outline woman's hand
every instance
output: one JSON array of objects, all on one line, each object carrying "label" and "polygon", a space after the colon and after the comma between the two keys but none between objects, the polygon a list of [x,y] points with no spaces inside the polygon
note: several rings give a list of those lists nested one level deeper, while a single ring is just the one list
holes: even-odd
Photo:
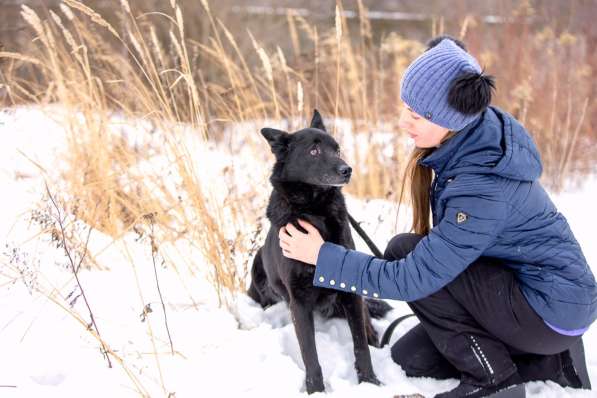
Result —
[{"label": "woman's hand", "polygon": [[316,264],[319,251],[324,242],[318,230],[312,225],[304,220],[298,219],[298,224],[307,231],[307,234],[301,232],[290,223],[280,229],[279,234],[280,245],[284,256],[290,258],[304,262],[312,265]]}]

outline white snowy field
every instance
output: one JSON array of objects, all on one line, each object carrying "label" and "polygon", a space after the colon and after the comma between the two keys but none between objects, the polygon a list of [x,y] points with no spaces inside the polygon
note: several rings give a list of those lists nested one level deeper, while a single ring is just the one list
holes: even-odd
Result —
[{"label": "white snowy field", "polygon": [[[190,267],[168,268],[157,266],[174,350],[172,355],[156,285],[149,243],[130,234],[117,241],[94,230],[89,241],[89,251],[104,270],[80,270],[79,277],[104,342],[113,353],[111,370],[100,350],[100,343],[86,328],[90,316],[62,249],[58,249],[47,234],[39,234],[39,226],[31,221],[31,211],[38,206],[44,192],[43,176],[32,161],[49,169],[62,167],[58,154],[64,144],[64,131],[50,115],[54,112],[37,108],[0,109],[0,176],[2,195],[0,233],[3,239],[0,257],[0,397],[198,397],[216,394],[220,396],[283,397],[304,396],[304,370],[296,338],[286,305],[282,303],[263,310],[244,294],[238,295],[236,308],[229,310],[218,306],[214,290],[201,273],[190,274]],[[428,397],[457,385],[457,380],[439,381],[421,378],[408,378],[391,359],[389,346],[379,349],[371,348],[374,369],[383,386],[357,385],[350,333],[345,321],[316,319],[317,347],[329,397],[383,397],[418,392]],[[552,196],[560,211],[566,216],[590,264],[597,265],[597,247],[593,241],[595,218],[586,213],[597,197],[597,178],[591,178],[579,189]],[[379,200],[366,202],[347,197],[348,209],[382,249],[393,235],[403,230],[407,216],[401,215],[397,228],[395,204]],[[565,389],[553,383],[533,382],[526,385],[528,397],[597,397],[597,392]],[[267,185],[268,158],[241,151],[231,163],[257,175],[256,179]],[[589,371],[593,384],[597,384],[597,330],[594,326],[584,337]],[[373,322],[380,335],[392,320],[410,311],[404,302],[389,302],[395,308],[385,319]],[[202,163],[221,164],[228,151],[215,147],[202,150]],[[199,255],[190,248],[182,247],[168,263],[184,263],[186,255]],[[411,318],[403,323],[394,334],[392,342],[417,322]],[[353,233],[359,250],[368,251],[363,242]],[[152,312],[143,313],[148,304]]]}]

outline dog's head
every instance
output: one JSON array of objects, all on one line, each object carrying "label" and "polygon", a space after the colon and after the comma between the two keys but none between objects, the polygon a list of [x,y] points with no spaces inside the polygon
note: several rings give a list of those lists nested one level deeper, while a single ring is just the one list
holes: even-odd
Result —
[{"label": "dog's head", "polygon": [[342,186],[349,182],[352,170],[340,156],[339,146],[332,136],[328,134],[318,111],[314,109],[314,114],[309,128],[303,129],[290,134],[280,130],[269,128],[265,128],[261,130],[262,135],[266,138],[276,159],[273,178],[280,181],[297,182],[320,186]]}]

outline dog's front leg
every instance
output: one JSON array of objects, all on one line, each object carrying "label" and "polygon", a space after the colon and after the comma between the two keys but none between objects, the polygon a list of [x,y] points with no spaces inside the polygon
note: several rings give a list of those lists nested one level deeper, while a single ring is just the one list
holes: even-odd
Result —
[{"label": "dog's front leg", "polygon": [[289,305],[294,326],[300,348],[303,361],[306,371],[306,388],[308,393],[321,392],[325,390],[321,368],[319,363],[316,349],[314,324],[312,307],[301,302],[297,298],[291,297]]},{"label": "dog's front leg", "polygon": [[359,382],[369,382],[377,385],[381,385],[374,372],[372,365],[370,353],[367,339],[365,325],[365,312],[366,308],[362,298],[356,295],[347,293],[341,293],[339,298],[346,315],[347,320],[352,334],[355,359],[355,366]]}]

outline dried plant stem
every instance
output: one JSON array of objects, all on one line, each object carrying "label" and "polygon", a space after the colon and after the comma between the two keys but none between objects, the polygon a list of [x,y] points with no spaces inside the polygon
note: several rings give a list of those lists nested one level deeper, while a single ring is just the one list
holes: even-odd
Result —
[{"label": "dried plant stem", "polygon": [[68,247],[63,223],[60,208],[51,193],[47,184],[45,184],[46,191],[51,201],[57,212],[57,216],[56,219],[60,228],[62,244],[69,260],[70,265],[78,286],[80,290],[89,313],[91,321],[100,339],[103,353],[108,363],[109,368],[112,368],[112,364],[109,357],[108,352],[101,338],[101,334],[98,327],[93,313],[90,307],[88,299],[78,276],[78,270],[83,261],[87,251],[87,245],[91,232],[91,227],[90,227],[85,248],[78,265],[76,265]]},{"label": "dried plant stem", "polygon": [[[165,393],[167,393],[161,365],[156,344],[154,332],[150,322],[146,322],[147,327],[149,336],[152,346],[154,352],[154,356],[159,377],[162,388]],[[135,279],[135,281],[140,300],[141,303],[145,303],[135,263],[126,243],[124,241],[122,246],[124,253],[131,265]]]},{"label": "dried plant stem", "polygon": [[174,351],[173,344],[169,327],[167,317],[167,313],[163,298],[161,291],[157,272],[156,259],[156,255],[158,251],[157,246],[155,242],[154,225],[153,219],[150,219],[150,238],[152,259],[156,284],[161,303],[163,310],[165,327],[167,332],[171,350],[172,355],[174,355]]},{"label": "dried plant stem", "polygon": [[342,23],[340,13],[340,8],[338,4],[336,6],[335,24],[336,34],[337,49],[336,60],[336,87],[335,100],[334,123],[334,133],[337,133],[337,127],[339,102],[340,72],[341,43],[342,37]]},{"label": "dried plant stem", "polygon": [[94,338],[100,342],[100,344],[105,345],[107,351],[116,361],[122,368],[130,379],[134,384],[136,389],[140,396],[145,397],[149,397],[149,393],[145,389],[133,371],[126,366],[123,359],[118,354],[111,350],[109,346],[103,340],[99,334],[87,327],[86,323],[77,313],[73,312],[70,308],[66,307],[62,301],[55,298],[54,295],[48,293],[40,290],[39,292],[45,296],[49,300],[61,308],[83,326],[84,326],[86,331],[90,333]]},{"label": "dried plant stem", "polygon": [[563,181],[566,176],[572,154],[574,152],[580,131],[584,121],[589,102],[589,98],[585,98],[580,116],[579,117],[577,125],[572,134],[571,140],[569,144],[564,148],[565,152],[560,166],[559,175],[559,179],[558,183],[560,189],[563,188]]}]

